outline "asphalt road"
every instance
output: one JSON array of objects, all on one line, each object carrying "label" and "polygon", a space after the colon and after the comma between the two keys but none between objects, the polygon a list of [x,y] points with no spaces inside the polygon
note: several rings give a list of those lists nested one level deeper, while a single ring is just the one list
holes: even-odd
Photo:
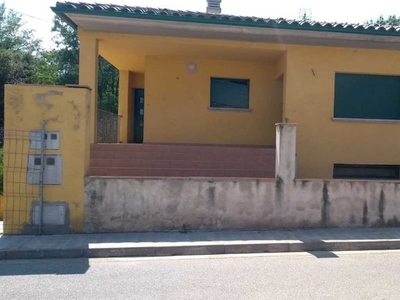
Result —
[{"label": "asphalt road", "polygon": [[8,299],[142,299],[293,299],[400,299],[400,250],[389,252],[370,252],[295,254],[283,254],[193,257],[152,258],[142,259],[92,259],[0,261],[0,299]]}]

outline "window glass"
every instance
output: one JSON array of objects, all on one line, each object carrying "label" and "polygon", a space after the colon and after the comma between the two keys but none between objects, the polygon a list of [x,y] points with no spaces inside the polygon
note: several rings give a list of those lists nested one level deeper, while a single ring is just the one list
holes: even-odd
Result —
[{"label": "window glass", "polygon": [[209,106],[217,108],[230,108],[249,109],[249,80],[241,79],[233,79],[215,78],[211,78],[211,102]]},{"label": "window glass", "polygon": [[335,77],[335,90],[334,117],[339,118],[371,119],[392,120],[400,120],[400,76],[394,76],[367,75],[357,74],[342,74],[338,73]]},{"label": "window glass", "polygon": [[400,166],[396,165],[367,165],[345,164],[334,164],[334,179],[365,179],[388,180],[399,180],[399,174]]}]

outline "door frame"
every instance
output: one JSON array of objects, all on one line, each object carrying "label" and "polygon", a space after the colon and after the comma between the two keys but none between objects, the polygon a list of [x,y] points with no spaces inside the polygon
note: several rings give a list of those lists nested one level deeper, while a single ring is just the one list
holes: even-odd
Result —
[{"label": "door frame", "polygon": [[[145,93],[144,88],[134,88],[133,91],[133,100],[132,98],[133,104],[133,143],[143,143],[144,137],[144,117]],[[142,95],[143,101],[144,102],[140,104],[139,99]],[[138,133],[139,129],[141,131],[139,135]],[[141,115],[141,111],[142,109],[143,113]]]}]

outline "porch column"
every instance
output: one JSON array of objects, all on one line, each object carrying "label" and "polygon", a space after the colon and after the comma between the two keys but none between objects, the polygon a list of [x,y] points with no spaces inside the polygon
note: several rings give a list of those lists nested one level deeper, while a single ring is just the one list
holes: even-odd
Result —
[{"label": "porch column", "polygon": [[296,141],[297,125],[288,123],[277,123],[276,126],[276,177],[286,182],[293,181],[296,177],[297,170],[296,145]]},{"label": "porch column", "polygon": [[132,101],[131,97],[130,84],[130,71],[123,71],[119,70],[119,90],[118,109],[118,113],[121,117],[120,123],[119,134],[120,142],[124,143],[128,143],[130,139],[129,132],[130,132],[129,127],[129,119],[130,113],[129,108],[131,107],[130,102]]},{"label": "porch column", "polygon": [[90,143],[96,143],[97,120],[98,94],[98,40],[90,37],[80,36],[79,68],[79,84],[88,86],[92,89],[91,96],[90,123]]}]

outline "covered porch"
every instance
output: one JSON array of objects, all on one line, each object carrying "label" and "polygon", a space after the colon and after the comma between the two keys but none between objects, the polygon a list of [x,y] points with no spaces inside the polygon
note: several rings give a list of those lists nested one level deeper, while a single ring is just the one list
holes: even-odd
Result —
[{"label": "covered porch", "polygon": [[[119,88],[118,115],[111,115],[92,109],[91,121],[93,125],[90,167],[89,175],[104,176],[244,177],[263,178],[275,178],[275,124],[283,121],[286,59],[286,52],[273,44],[258,44],[241,41],[231,41],[159,35],[154,37],[149,35],[95,32],[79,29],[81,43],[80,84],[97,87],[97,68],[96,59],[100,54],[119,70]],[[93,88],[92,107],[97,107],[97,90]],[[247,95],[243,88],[235,89],[234,84],[247,86]]]}]

